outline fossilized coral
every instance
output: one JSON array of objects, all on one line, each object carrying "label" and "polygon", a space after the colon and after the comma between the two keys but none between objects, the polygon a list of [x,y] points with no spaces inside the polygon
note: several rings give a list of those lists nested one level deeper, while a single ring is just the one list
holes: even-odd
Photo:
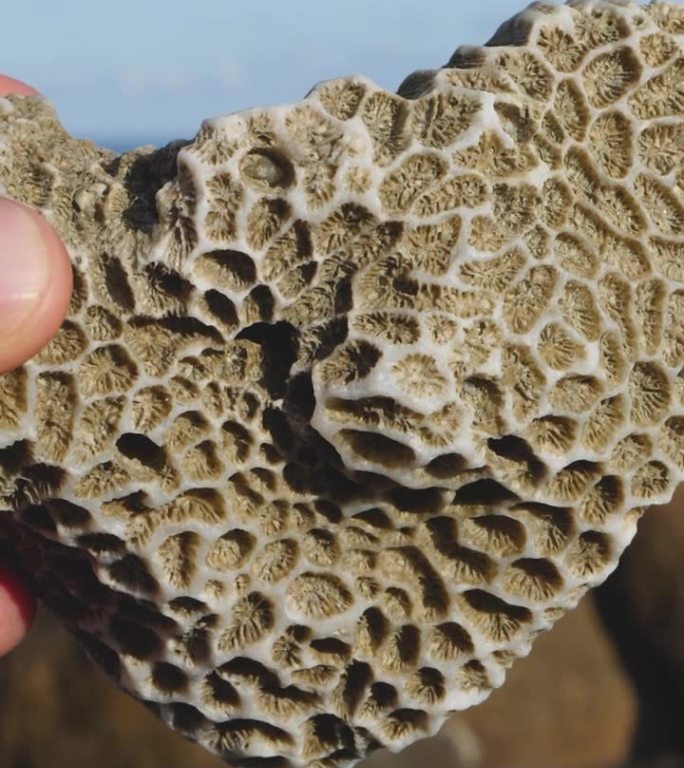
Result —
[{"label": "fossilized coral", "polygon": [[534,639],[614,567],[645,506],[669,499],[684,470],[684,104],[684,11],[677,5],[591,2],[558,8],[538,3],[501,28],[487,48],[460,48],[444,69],[410,76],[395,96],[358,77],[323,83],[299,104],[206,121],[195,140],[118,156],[65,136],[49,106],[37,98],[13,97],[0,101],[1,178],[9,194],[42,209],[67,243],[74,262],[75,289],[68,320],[53,341],[28,366],[0,378],[0,500],[19,523],[14,528],[46,599],[75,630],[105,670],[177,728],[232,761],[250,757],[250,765],[345,766],[382,744],[396,748],[435,730],[449,711],[480,702]]}]

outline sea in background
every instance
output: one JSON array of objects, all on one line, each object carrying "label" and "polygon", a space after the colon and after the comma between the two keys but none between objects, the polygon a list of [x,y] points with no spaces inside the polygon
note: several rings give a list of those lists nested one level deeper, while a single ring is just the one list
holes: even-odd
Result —
[{"label": "sea in background", "polygon": [[136,137],[100,137],[96,136],[92,137],[82,137],[91,140],[99,146],[111,149],[119,154],[141,146],[150,145],[157,147],[163,147],[171,141],[184,138],[193,138],[190,136],[168,136],[166,137],[141,135]]}]

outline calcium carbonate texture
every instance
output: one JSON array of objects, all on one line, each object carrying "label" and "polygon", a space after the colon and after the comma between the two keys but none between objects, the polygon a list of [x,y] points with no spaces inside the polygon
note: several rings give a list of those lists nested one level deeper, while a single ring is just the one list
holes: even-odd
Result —
[{"label": "calcium carbonate texture", "polygon": [[449,713],[481,702],[533,640],[613,569],[646,506],[669,500],[684,470],[684,6],[593,1],[558,7],[538,2],[500,28],[487,47],[460,47],[443,69],[411,74],[395,96],[356,76],[323,83],[299,103],[209,120],[193,141],[118,155],[67,136],[43,99],[15,96],[0,100],[0,179],[8,195],[40,208],[68,245],[76,285],[68,318],[54,340],[27,365],[0,378],[0,505],[7,530],[43,596],[109,674],[173,726],[236,765],[346,767],[382,745],[395,750],[436,730]]}]

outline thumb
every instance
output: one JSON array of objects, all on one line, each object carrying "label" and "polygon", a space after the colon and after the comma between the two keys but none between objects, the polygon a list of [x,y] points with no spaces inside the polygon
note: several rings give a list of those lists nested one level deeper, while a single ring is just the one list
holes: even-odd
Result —
[{"label": "thumb", "polygon": [[9,370],[20,365],[36,353],[55,334],[62,322],[68,306],[71,288],[71,268],[66,250],[52,228],[40,214],[26,206],[6,198],[0,198],[0,372]]}]

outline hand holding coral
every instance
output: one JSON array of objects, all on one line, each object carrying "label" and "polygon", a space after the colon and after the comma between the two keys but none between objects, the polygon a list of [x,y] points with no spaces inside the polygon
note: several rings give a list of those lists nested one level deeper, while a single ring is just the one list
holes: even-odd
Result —
[{"label": "hand holding coral", "polygon": [[[64,247],[50,225],[35,211],[8,199],[0,198],[0,373],[19,366],[38,351],[57,331],[65,315],[71,291],[71,272],[69,260]],[[12,649],[25,633],[33,615],[33,599],[14,573],[0,559],[0,655]],[[0,97],[11,93],[34,94],[35,90],[18,81],[0,75]]]}]

